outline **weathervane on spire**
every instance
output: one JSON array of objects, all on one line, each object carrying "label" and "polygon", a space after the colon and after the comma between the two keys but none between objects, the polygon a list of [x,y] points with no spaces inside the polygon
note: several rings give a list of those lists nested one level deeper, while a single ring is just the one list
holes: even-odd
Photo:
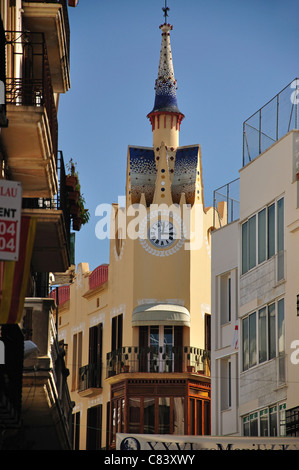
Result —
[{"label": "weathervane on spire", "polygon": [[167,0],[165,0],[165,7],[163,8],[162,9],[164,13],[165,21],[165,25],[167,22],[168,11],[170,10],[168,6],[167,5]]}]

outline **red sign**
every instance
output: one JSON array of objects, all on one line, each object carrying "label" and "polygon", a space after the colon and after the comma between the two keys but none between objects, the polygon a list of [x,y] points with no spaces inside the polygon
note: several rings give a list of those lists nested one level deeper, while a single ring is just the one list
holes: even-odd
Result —
[{"label": "red sign", "polygon": [[21,217],[22,191],[21,183],[7,180],[0,180],[0,260],[5,261],[10,260],[14,261],[18,260]]}]

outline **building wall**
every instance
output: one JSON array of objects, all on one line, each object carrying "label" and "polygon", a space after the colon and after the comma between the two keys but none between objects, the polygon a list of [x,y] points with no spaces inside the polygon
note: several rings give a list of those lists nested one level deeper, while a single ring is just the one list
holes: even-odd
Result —
[{"label": "building wall", "polygon": [[211,280],[212,302],[212,330],[211,335],[212,339],[211,384],[212,406],[212,435],[230,435],[239,434],[239,427],[238,408],[239,402],[238,395],[238,377],[239,373],[238,346],[235,341],[238,337],[236,328],[238,324],[238,250],[239,224],[236,220],[234,223],[227,225],[212,233],[212,267]]},{"label": "building wall", "polygon": [[[298,181],[296,175],[298,156],[298,131],[291,131],[246,166],[240,170],[240,217],[238,222],[214,232],[212,238],[212,367],[216,376],[212,378],[212,432],[223,434],[236,432],[247,435],[286,435],[285,421],[286,412],[298,406],[298,367],[296,357],[298,322],[296,305],[298,290]],[[240,408],[235,408],[239,417],[239,425],[234,428],[235,420],[227,420],[221,410],[222,382],[220,378],[225,374],[227,354],[225,345],[224,332],[218,313],[221,302],[221,277],[233,268],[237,268],[239,340],[236,399]],[[267,227],[267,233],[274,234],[274,242],[264,236],[263,227]],[[274,247],[274,251],[268,254],[262,250],[266,247]],[[249,264],[244,270],[245,258],[244,253],[248,254],[246,260]],[[264,216],[267,221],[265,226],[262,221]],[[244,239],[248,241],[245,249]]]}]

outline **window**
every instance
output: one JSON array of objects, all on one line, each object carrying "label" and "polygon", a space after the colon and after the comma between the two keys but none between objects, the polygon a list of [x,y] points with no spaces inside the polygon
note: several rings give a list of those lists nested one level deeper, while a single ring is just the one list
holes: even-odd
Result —
[{"label": "window", "polygon": [[101,387],[101,382],[102,360],[102,324],[97,324],[99,325],[94,326],[89,329],[89,361],[88,365],[89,369],[89,374],[88,387]]},{"label": "window", "polygon": [[230,274],[225,274],[220,277],[220,309],[221,323],[222,325],[231,321],[232,303],[232,289],[231,278]]},{"label": "window", "polygon": [[227,358],[222,358],[220,364],[220,376],[221,374],[220,384],[221,410],[226,410],[231,407],[232,403],[232,397],[231,374],[232,371],[231,366],[231,360]]},{"label": "window", "polygon": [[158,434],[184,434],[184,397],[154,396],[144,396],[140,397],[129,397],[129,415],[128,432],[131,433]]},{"label": "window", "polygon": [[122,314],[112,318],[112,325],[111,346],[111,351],[115,351],[121,348],[122,346],[122,338],[123,320],[123,316]]},{"label": "window", "polygon": [[73,413],[72,416],[72,449],[75,450],[80,450],[79,444],[80,442],[80,410],[79,412]]},{"label": "window", "polygon": [[140,356],[139,365],[140,371],[161,372],[170,372],[174,371],[178,372],[182,370],[182,327],[178,326],[168,326],[158,325],[156,326],[145,326],[139,328],[139,338]]},{"label": "window", "polygon": [[253,268],[256,264],[256,216],[253,216],[246,222],[242,225],[242,274]]},{"label": "window", "polygon": [[283,278],[283,258],[282,254],[284,249],[284,197],[280,199],[260,211],[256,214],[250,217],[247,221],[242,224],[242,275],[257,265],[272,257],[276,254],[280,254],[278,261],[278,280]]},{"label": "window", "polygon": [[98,405],[90,408],[87,411],[87,427],[86,446],[86,450],[101,450],[101,443],[102,421],[102,405]]},{"label": "window", "polygon": [[281,299],[270,304],[249,315],[242,320],[242,341],[243,363],[243,371],[249,368],[266,361],[279,356],[284,358],[285,346],[284,319],[284,299]]},{"label": "window", "polygon": [[271,436],[275,437],[280,436],[286,436],[285,427],[285,410],[286,406],[285,403],[277,404],[263,409],[258,412],[251,413],[243,418],[243,436],[256,436],[267,437]]},{"label": "window", "polygon": [[83,337],[82,332],[80,332],[73,335],[73,350],[72,371],[72,390],[77,390],[79,385],[79,370],[82,365],[82,339]]}]

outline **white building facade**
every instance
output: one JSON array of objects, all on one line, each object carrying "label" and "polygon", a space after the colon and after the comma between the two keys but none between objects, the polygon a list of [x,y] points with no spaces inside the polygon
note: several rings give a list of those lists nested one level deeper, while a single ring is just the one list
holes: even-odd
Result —
[{"label": "white building facade", "polygon": [[[292,101],[293,83],[285,89],[248,121],[244,123],[244,159],[239,181],[239,212],[237,220],[213,232],[212,239],[212,435],[276,436],[299,436],[299,366],[298,362],[299,328],[298,308],[299,280],[299,180],[297,174],[299,163],[299,133],[297,129],[297,104]],[[281,130],[284,121],[281,116],[285,108],[279,106],[283,99],[288,108],[284,118],[289,117],[289,126]],[[271,134],[269,121],[273,117],[275,132]],[[264,118],[272,105],[272,117]],[[237,346],[234,340],[234,331],[239,333]],[[254,118],[258,124],[252,133]]]}]

